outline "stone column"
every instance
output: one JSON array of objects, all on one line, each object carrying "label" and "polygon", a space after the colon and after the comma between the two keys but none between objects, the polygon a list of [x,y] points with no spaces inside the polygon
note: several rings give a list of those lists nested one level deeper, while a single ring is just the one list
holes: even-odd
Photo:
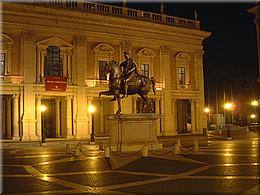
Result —
[{"label": "stone column", "polygon": [[36,95],[36,121],[37,119],[36,126],[36,134],[38,138],[41,138],[42,134],[41,127],[42,129],[42,125],[41,112],[41,100],[42,96],[40,95]]},{"label": "stone column", "polygon": [[2,110],[2,113],[0,122],[1,126],[0,127],[2,127],[2,133],[1,137],[3,140],[6,136],[6,130],[5,132],[6,128],[6,100],[3,95],[1,100],[1,97],[0,100],[1,105],[0,110]]},{"label": "stone column", "polygon": [[15,94],[14,96],[13,94],[13,122],[12,120],[13,124],[13,139],[15,140],[19,140],[19,110],[18,105],[19,95]]},{"label": "stone column", "polygon": [[[160,115],[161,114],[160,110],[160,106],[159,103],[160,99],[155,99],[155,108],[156,114]],[[160,117],[157,121],[157,136],[162,134],[160,127]]]},{"label": "stone column", "polygon": [[72,127],[72,112],[71,107],[72,103],[71,105],[72,96],[67,96],[66,100],[67,98],[67,139],[69,139],[73,138]]},{"label": "stone column", "polygon": [[21,39],[22,51],[22,58],[21,62],[23,67],[24,83],[24,102],[23,121],[22,119],[23,125],[23,133],[22,140],[25,141],[31,141],[38,140],[38,137],[36,136],[35,107],[35,98],[34,87],[36,80],[36,68],[35,64],[36,60],[36,47],[35,43],[36,39],[36,34],[32,31],[34,30],[28,30],[27,32],[23,32],[22,35]]},{"label": "stone column", "polygon": [[67,55],[68,59],[67,64],[68,62],[67,67],[67,75],[69,84],[72,84],[73,82],[72,67],[71,68],[72,53],[71,51],[68,51]]},{"label": "stone column", "polygon": [[205,106],[204,99],[204,86],[203,67],[203,51],[199,50],[197,50],[194,55],[195,71],[197,85],[198,89],[197,89],[199,92],[198,97],[196,100],[196,129],[197,133],[202,133],[202,129],[207,127],[207,118],[203,110]]},{"label": "stone column", "polygon": [[171,95],[171,74],[170,76],[171,71],[170,52],[167,46],[163,45],[160,49],[160,66],[162,66],[162,74],[164,75],[162,79],[163,83],[162,98],[162,109],[163,117],[162,115],[163,127],[164,135],[174,135],[173,128],[173,119]]},{"label": "stone column", "polygon": [[196,130],[196,105],[195,107],[196,103],[195,100],[190,100],[191,104],[191,133],[194,134]]},{"label": "stone column", "polygon": [[72,78],[72,82],[75,83],[75,79],[76,77],[77,88],[77,92],[74,97],[74,99],[77,103],[77,107],[74,108],[74,116],[76,116],[74,132],[76,135],[77,139],[85,139],[89,138],[87,123],[87,117],[88,119],[87,110],[87,101],[85,85],[85,80],[87,77],[87,67],[88,69],[87,61],[88,63],[87,54],[87,40],[84,36],[78,35],[74,37],[74,46],[75,44],[74,51],[74,56],[77,60],[76,67],[70,63],[71,61],[71,53],[68,53],[68,78]]},{"label": "stone column", "polygon": [[173,127],[174,135],[178,134],[177,133],[177,114],[176,110],[177,112],[176,105],[176,99],[173,98],[172,100],[172,104],[173,116]]},{"label": "stone column", "polygon": [[100,124],[100,133],[103,134],[104,134],[104,99],[102,103],[99,107],[101,109],[99,110]]},{"label": "stone column", "polygon": [[60,123],[61,119],[60,114],[60,100],[61,99],[57,98],[55,100],[55,121],[56,125],[55,123],[56,133],[56,137],[61,137],[60,128]]},{"label": "stone column", "polygon": [[[91,131],[92,125],[92,117],[90,113],[88,112],[87,111],[88,125],[88,137],[90,138]],[[91,96],[87,97],[87,105],[91,105],[93,101],[93,97],[89,97]],[[88,111],[88,106],[87,109]]]},{"label": "stone column", "polygon": [[11,97],[9,97],[7,98],[6,113],[6,136],[7,138],[11,138],[12,137],[11,134]]}]

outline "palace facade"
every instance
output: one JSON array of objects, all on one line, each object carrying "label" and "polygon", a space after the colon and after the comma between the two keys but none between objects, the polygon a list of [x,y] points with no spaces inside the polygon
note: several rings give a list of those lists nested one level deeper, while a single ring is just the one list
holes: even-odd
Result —
[{"label": "palace facade", "polygon": [[[90,139],[92,115],[88,111],[88,107],[91,103],[97,108],[94,114],[95,136],[108,136],[110,124],[106,118],[107,114],[115,113],[117,109],[117,103],[108,101],[113,97],[102,97],[100,104],[98,100],[98,92],[108,90],[107,77],[103,71],[104,64],[109,60],[124,61],[123,51],[129,51],[138,66],[139,72],[156,80],[156,94],[150,92],[149,96],[154,102],[154,112],[161,115],[157,128],[157,135],[200,134],[206,126],[206,116],[203,111],[204,107],[203,52],[202,41],[211,34],[200,29],[200,22],[196,20],[191,20],[126,8],[87,2],[53,0],[49,1],[30,3],[2,3],[3,14],[1,24],[2,28],[1,37],[1,66],[0,87],[2,116],[1,121],[1,131],[2,139],[9,139],[25,141],[36,141],[41,139],[43,127],[47,138],[82,139]],[[138,104],[139,100],[138,96],[130,96],[122,100],[122,107],[123,113],[139,113]],[[47,111],[41,112],[41,105],[46,105]]]}]

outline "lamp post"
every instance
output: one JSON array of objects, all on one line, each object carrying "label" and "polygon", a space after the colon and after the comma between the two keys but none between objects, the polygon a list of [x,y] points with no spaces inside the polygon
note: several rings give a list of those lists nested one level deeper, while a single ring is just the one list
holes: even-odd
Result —
[{"label": "lamp post", "polygon": [[94,127],[94,113],[96,109],[95,106],[94,107],[91,103],[88,108],[88,110],[92,117],[91,133],[90,142],[90,144],[95,144],[95,140]]},{"label": "lamp post", "polygon": [[41,105],[42,119],[43,123],[42,124],[42,138],[41,145],[44,145],[46,143],[45,138],[44,123],[44,113],[46,110],[47,109],[45,105]]},{"label": "lamp post", "polygon": [[230,126],[229,122],[230,124],[229,118],[230,120],[230,116],[228,115],[230,115],[230,111],[232,111],[234,107],[233,103],[227,102],[229,103],[225,103],[224,106],[224,108],[227,112],[227,121],[228,125],[227,134],[227,140],[231,140],[232,138],[230,134]]},{"label": "lamp post", "polygon": [[207,106],[205,109],[204,107],[204,111],[207,117],[207,130],[206,135],[209,129],[209,124],[210,126],[209,121],[209,116],[210,110]]},{"label": "lamp post", "polygon": [[[252,112],[259,114],[258,105],[259,105],[257,100],[252,100],[251,102],[251,106],[254,108],[252,110],[250,109]],[[260,119],[256,120],[255,121],[256,118],[256,114],[254,114],[255,116],[253,116],[255,118],[252,118],[252,114],[250,116],[251,120],[253,120],[257,123],[257,121],[259,125],[259,121],[258,120]]]}]

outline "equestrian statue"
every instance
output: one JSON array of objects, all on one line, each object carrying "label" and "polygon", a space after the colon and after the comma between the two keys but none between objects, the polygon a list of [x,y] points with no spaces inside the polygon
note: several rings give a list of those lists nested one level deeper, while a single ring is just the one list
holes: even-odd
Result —
[{"label": "equestrian statue", "polygon": [[102,95],[108,95],[108,96],[112,95],[115,97],[110,101],[117,101],[118,105],[118,109],[116,113],[118,116],[121,112],[121,106],[120,99],[127,97],[128,95],[132,95],[137,94],[141,97],[142,101],[142,113],[148,113],[153,112],[153,108],[151,100],[146,96],[152,88],[155,95],[155,81],[153,77],[149,78],[143,75],[139,74],[137,70],[137,66],[133,59],[130,56],[128,51],[123,51],[125,59],[121,64],[113,60],[107,62],[104,68],[104,73],[107,74],[109,73],[109,85],[108,83],[109,91],[99,92],[99,100]]}]

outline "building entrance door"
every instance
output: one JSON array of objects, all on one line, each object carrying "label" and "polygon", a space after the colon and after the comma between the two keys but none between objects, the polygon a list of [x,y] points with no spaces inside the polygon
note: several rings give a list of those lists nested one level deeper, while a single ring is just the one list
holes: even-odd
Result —
[{"label": "building entrance door", "polygon": [[11,139],[12,137],[12,102],[12,96],[10,95],[1,95],[0,97],[1,107],[0,109],[2,113],[1,114],[1,139]]},{"label": "building entrance door", "polygon": [[61,114],[61,104],[58,98],[50,98],[46,99],[42,99],[42,100],[41,104],[46,106],[47,110],[43,113],[42,114],[42,128],[44,128],[46,138],[57,138],[61,137]]},{"label": "building entrance door", "polygon": [[189,133],[191,133],[191,104],[189,100],[177,100],[177,126],[178,134]]}]

